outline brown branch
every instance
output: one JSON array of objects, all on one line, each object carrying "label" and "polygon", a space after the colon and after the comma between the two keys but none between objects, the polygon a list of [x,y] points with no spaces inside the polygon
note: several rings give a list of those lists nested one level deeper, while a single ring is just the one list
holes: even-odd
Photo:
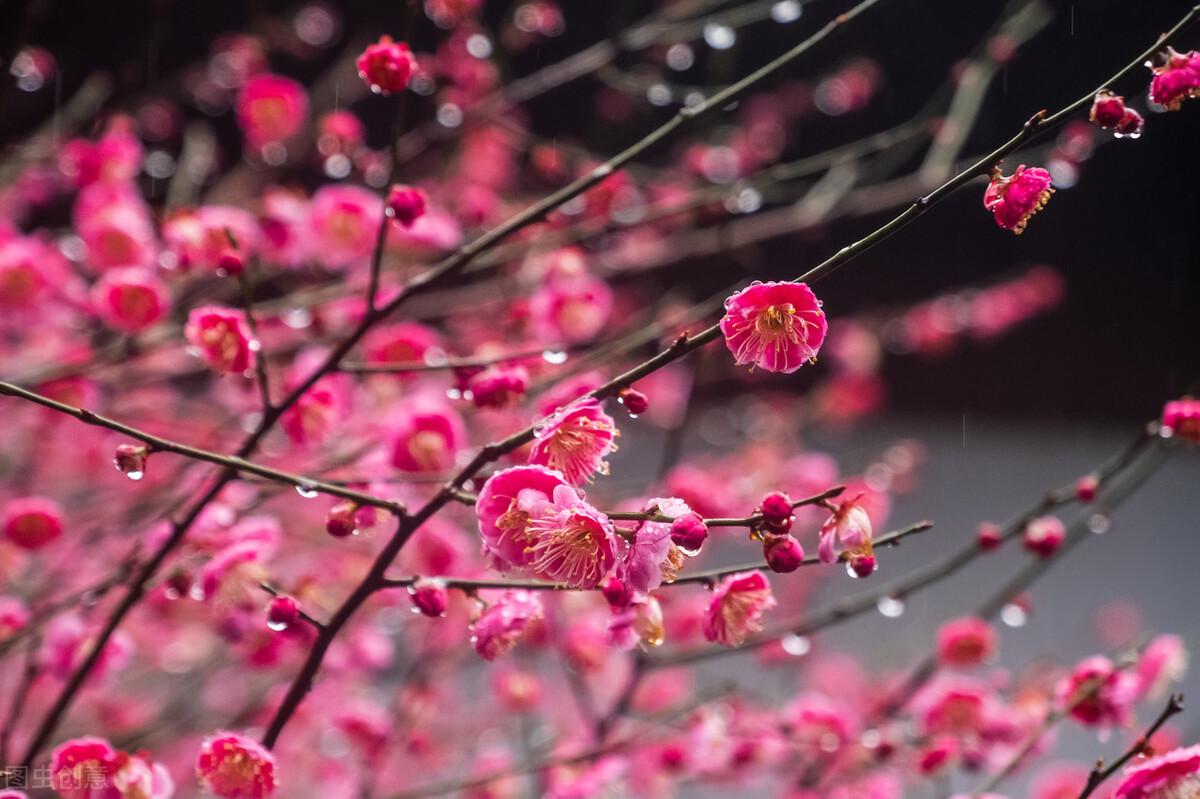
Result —
[{"label": "brown branch", "polygon": [[1114,774],[1131,759],[1146,752],[1154,735],[1169,719],[1183,710],[1183,694],[1172,694],[1163,710],[1156,719],[1145,731],[1133,745],[1107,767],[1103,767],[1103,760],[1097,760],[1096,765],[1089,774],[1087,782],[1077,799],[1087,799],[1104,782]]}]

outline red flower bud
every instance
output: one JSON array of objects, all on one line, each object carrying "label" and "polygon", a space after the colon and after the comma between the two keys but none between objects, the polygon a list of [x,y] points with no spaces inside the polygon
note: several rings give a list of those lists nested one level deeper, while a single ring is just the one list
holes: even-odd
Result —
[{"label": "red flower bud", "polygon": [[386,212],[388,216],[394,219],[406,228],[411,227],[417,219],[424,215],[426,210],[426,195],[421,189],[409,186],[396,184],[392,186],[387,199]]},{"label": "red flower bud", "polygon": [[795,538],[789,535],[771,535],[764,540],[764,554],[768,567],[773,571],[779,573],[790,573],[798,569],[801,565],[805,556],[803,548]]},{"label": "red flower bud", "polygon": [[978,531],[978,544],[981,550],[986,551],[991,551],[998,548],[1003,542],[1003,534],[999,527],[993,523],[989,522],[984,522],[980,524]]},{"label": "red flower bud", "polygon": [[694,555],[700,551],[708,535],[708,529],[702,517],[694,513],[688,513],[674,520],[671,525],[670,534],[672,540],[685,554]]},{"label": "red flower bud", "polygon": [[326,531],[332,536],[339,538],[350,536],[357,531],[357,514],[358,508],[356,504],[350,501],[344,501],[333,506],[328,513],[326,521]]},{"label": "red flower bud", "polygon": [[620,401],[624,404],[629,413],[634,416],[641,415],[647,411],[649,404],[649,398],[643,393],[631,388],[626,388],[620,392],[619,397]]},{"label": "red flower bud", "polygon": [[295,623],[300,616],[299,604],[293,598],[286,596],[277,596],[271,601],[267,611],[267,626],[276,631],[283,631]]},{"label": "red flower bud", "polygon": [[620,579],[616,577],[610,577],[602,586],[601,591],[605,599],[614,610],[622,610],[627,607],[632,599],[632,595],[626,584]]},{"label": "red flower bud", "polygon": [[762,499],[760,509],[765,521],[775,524],[783,522],[792,516],[792,504],[788,495],[782,492],[772,492]]},{"label": "red flower bud", "polygon": [[1082,503],[1091,503],[1096,497],[1099,486],[1099,478],[1093,474],[1089,474],[1079,479],[1076,484],[1075,489],[1077,500]]},{"label": "red flower bud", "polygon": [[437,578],[419,578],[409,586],[408,591],[414,607],[414,612],[418,612],[426,616],[434,618],[444,616],[448,605],[448,593],[444,581]]}]

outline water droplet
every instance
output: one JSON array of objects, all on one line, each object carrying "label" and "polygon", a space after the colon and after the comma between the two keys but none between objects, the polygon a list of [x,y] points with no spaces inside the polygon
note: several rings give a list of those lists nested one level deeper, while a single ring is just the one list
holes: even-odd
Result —
[{"label": "water droplet", "polygon": [[736,43],[737,35],[735,31],[730,26],[720,23],[707,23],[703,30],[703,37],[706,43],[715,50],[725,50],[730,48]]},{"label": "water droplet", "polygon": [[567,354],[565,351],[557,350],[545,350],[542,354],[542,358],[548,363],[556,365],[564,363],[567,359]]},{"label": "water droplet", "polygon": [[667,50],[665,61],[671,69],[678,71],[685,71],[693,66],[694,62],[694,53],[691,47],[685,43],[676,43]]},{"label": "water droplet", "polygon": [[453,400],[462,399],[462,391],[456,388],[449,388],[446,393],[448,398]]},{"label": "water droplet", "polygon": [[861,579],[861,577],[855,569],[852,564],[848,559],[845,563],[845,569],[848,575],[853,579]]},{"label": "water droplet", "polygon": [[877,609],[884,617],[891,618],[898,618],[904,614],[906,607],[905,602],[900,598],[889,596],[884,596],[879,599],[877,603]]},{"label": "water droplet", "polygon": [[1101,513],[1096,513],[1089,517],[1087,524],[1090,531],[1094,534],[1100,535],[1108,531],[1111,525],[1111,521],[1109,517]]},{"label": "water droplet", "polygon": [[1001,619],[1008,627],[1018,628],[1024,626],[1028,620],[1028,613],[1022,606],[1011,603],[1004,606],[1001,612]]},{"label": "water droplet", "polygon": [[664,84],[660,83],[656,83],[647,88],[646,97],[650,104],[661,107],[671,103],[673,96],[670,88]]},{"label": "water droplet", "polygon": [[272,631],[281,632],[288,629],[289,625],[285,622],[272,621],[268,621],[267,625]]},{"label": "water droplet", "polygon": [[790,633],[783,636],[780,641],[781,646],[787,654],[799,657],[808,653],[811,649],[811,641],[805,636]]},{"label": "water droplet", "polygon": [[677,543],[676,546],[680,552],[689,557],[694,557],[698,555],[701,551],[702,547],[691,548],[680,546]]},{"label": "water droplet", "polygon": [[1173,428],[1165,424],[1160,426],[1159,431],[1159,436],[1164,439],[1169,439],[1174,436],[1174,432]]},{"label": "water droplet", "polygon": [[860,741],[861,745],[868,749],[873,749],[878,747],[882,742],[882,736],[878,730],[868,729],[861,734]]},{"label": "water droplet", "polygon": [[627,416],[631,419],[637,419],[639,415],[631,413]]},{"label": "water droplet", "polygon": [[318,492],[314,484],[307,482],[302,482],[295,485],[296,492],[302,497],[308,499],[317,497],[319,492]]},{"label": "water droplet", "polygon": [[799,19],[802,13],[802,8],[801,3],[796,0],[781,0],[772,6],[771,11],[771,16],[772,20],[778,23],[789,23]]},{"label": "water droplet", "polygon": [[135,469],[125,472],[125,476],[132,481],[139,481],[143,479],[145,475],[145,471]]},{"label": "water droplet", "polygon": [[169,600],[176,600],[181,598],[182,594],[177,590],[174,587],[168,586],[164,589],[164,596]]}]

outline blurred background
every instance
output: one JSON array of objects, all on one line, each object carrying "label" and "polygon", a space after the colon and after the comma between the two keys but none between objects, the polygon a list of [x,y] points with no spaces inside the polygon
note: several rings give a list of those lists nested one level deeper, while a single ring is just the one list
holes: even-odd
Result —
[{"label": "blurred background", "polygon": [[[889,319],[929,297],[997,284],[1047,264],[1061,276],[1061,299],[996,336],[974,335],[954,304],[931,322],[934,342],[919,346],[883,323],[885,404],[851,423],[804,431],[804,445],[831,453],[851,472],[900,439],[917,439],[924,449],[915,490],[897,500],[892,526],[933,517],[938,529],[887,555],[883,568],[889,579],[972,536],[981,520],[1003,521],[1053,487],[1069,483],[1121,448],[1162,405],[1200,377],[1200,200],[1197,192],[1200,107],[1187,106],[1166,120],[1149,110],[1147,132],[1136,141],[1097,140],[1089,158],[1056,157],[1071,144],[1050,136],[1035,152],[1051,160],[1058,193],[1020,238],[997,231],[981,207],[982,185],[960,192],[890,240],[822,282],[820,293],[831,315]],[[214,186],[241,158],[238,134],[223,97],[196,71],[222,36],[245,30],[271,41],[271,67],[309,83],[321,81],[367,120],[369,144],[382,148],[388,136],[378,107],[364,100],[351,70],[328,77],[331,67],[381,33],[407,31],[416,51],[431,49],[442,34],[427,23],[411,28],[404,2],[338,3],[0,0],[0,40],[6,63],[32,46],[53,54],[52,68],[27,61],[0,90],[0,149],[13,148],[97,73],[113,81],[96,119],[117,108],[150,120],[160,97],[192,97],[172,110],[148,152],[166,154],[141,177],[151,202],[163,203],[188,119],[208,117],[216,134],[219,167],[204,180]],[[1069,662],[1108,647],[1115,625],[1176,632],[1200,646],[1195,609],[1198,457],[1180,452],[1114,516],[1113,528],[1068,558],[1030,593],[1030,612],[1022,627],[1002,630],[1001,662],[1012,667],[1047,654]],[[867,20],[786,71],[806,109],[789,132],[784,161],[816,153],[914,118],[1011,5],[997,0],[884,0]],[[596,155],[613,155],[674,112],[674,98],[662,103],[656,86],[673,94],[727,84],[810,33],[849,2],[776,3],[759,24],[701,30],[656,60],[623,53],[610,73],[582,78],[528,103],[526,125],[541,138],[577,142]],[[1040,108],[1055,109],[1091,90],[1100,76],[1113,73],[1192,5],[1182,0],[1054,0],[1043,5],[1050,14],[990,83],[963,151],[969,155],[991,150]],[[885,213],[845,214],[741,249],[667,259],[646,282],[699,301],[742,275],[774,280],[792,277],[883,222]],[[804,395],[822,375],[803,369],[795,376],[746,381],[719,375],[692,398],[693,431],[681,442],[648,425],[632,425],[614,465],[613,484],[635,490],[656,471],[648,451],[716,452],[733,436],[754,434],[757,396]],[[926,649],[940,621],[965,612],[1024,556],[1005,551],[912,599],[898,619],[874,614],[824,635],[822,647],[854,650],[881,669],[902,668]],[[495,35],[504,80],[526,75],[627,28],[657,6],[647,2],[562,2],[562,30],[516,49],[502,46],[520,3],[489,0],[483,18]],[[1123,738],[1101,746],[1091,734],[1069,729],[1062,754],[1084,761],[1121,747]],[[900,175],[921,165],[922,151],[896,147],[868,168]],[[412,125],[429,124],[443,108],[433,100],[414,103]],[[441,168],[436,148],[410,166],[412,181]],[[1118,87],[1143,111],[1146,72]],[[1189,743],[1200,735],[1200,710],[1192,709],[1178,723]],[[680,151],[666,145],[648,156],[649,164],[677,161]],[[829,599],[859,586],[837,579],[820,587]],[[327,179],[318,165],[291,178],[312,186]],[[710,668],[714,680],[743,668],[735,657]],[[1200,675],[1192,673],[1184,687],[1200,708]],[[69,217],[66,205],[41,209],[46,219]],[[706,135],[719,142],[724,122],[713,120]],[[1200,47],[1200,31],[1193,30],[1181,44]]]}]

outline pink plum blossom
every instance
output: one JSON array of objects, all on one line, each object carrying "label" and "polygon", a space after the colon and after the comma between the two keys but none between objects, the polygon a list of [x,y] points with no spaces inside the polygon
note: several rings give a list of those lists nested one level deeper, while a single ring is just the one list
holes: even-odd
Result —
[{"label": "pink plum blossom", "polygon": [[383,222],[383,202],[378,195],[361,187],[345,185],[326,185],[313,195],[309,208],[309,229],[312,247],[319,253],[323,262],[334,268],[342,268],[366,261],[374,249],[380,226]]},{"label": "pink plum blossom", "polygon": [[1200,96],[1200,51],[1190,51],[1182,54],[1168,46],[1160,58],[1162,62],[1160,66],[1151,66],[1153,74],[1150,86],[1150,101],[1171,111],[1178,111],[1185,99]]},{"label": "pink plum blossom", "polygon": [[568,486],[556,486],[549,502],[534,510],[526,527],[530,542],[526,548],[531,559],[529,566],[539,576],[577,588],[594,588],[616,563],[618,542],[609,518],[583,500],[575,490]]},{"label": "pink plum blossom", "polygon": [[957,667],[971,667],[981,664],[994,655],[996,647],[996,635],[990,624],[983,619],[975,617],[965,617],[947,622],[938,630],[936,647],[939,660],[942,664]]},{"label": "pink plum blossom", "polygon": [[399,414],[392,432],[391,462],[394,467],[404,472],[437,472],[449,470],[454,464],[458,451],[466,444],[466,431],[460,415],[446,403],[431,400],[413,403]]},{"label": "pink plum blossom", "polygon": [[597,400],[589,398],[572,403],[541,423],[535,431],[535,440],[530,450],[529,463],[543,465],[560,472],[572,485],[580,485],[591,480],[596,473],[606,474],[608,468],[604,458],[616,449],[615,439],[619,434],[612,419]]},{"label": "pink plum blossom", "polygon": [[216,306],[205,306],[191,310],[184,334],[190,344],[210,367],[219,374],[242,374],[253,366],[256,358],[255,346],[243,313],[238,310]]},{"label": "pink plum blossom", "polygon": [[793,373],[806,363],[814,361],[827,333],[827,321],[820,302],[806,284],[786,282],[756,282],[725,300],[725,312],[719,324],[726,344],[738,365],[748,365],[773,372]]},{"label": "pink plum blossom", "polygon": [[1022,234],[1030,218],[1045,206],[1054,190],[1051,185],[1051,178],[1048,171],[1039,167],[1026,168],[1022,163],[1011,176],[1003,176],[997,167],[984,194],[984,207],[993,213],[997,225],[1018,235]]},{"label": "pink plum blossom", "polygon": [[169,302],[166,286],[148,270],[136,268],[110,270],[103,275],[93,288],[92,299],[97,315],[111,327],[129,333],[136,333],[151,326],[165,315]]},{"label": "pink plum blossom", "polygon": [[1122,780],[1116,788],[1112,799],[1186,799],[1200,794],[1200,745],[1172,750],[1162,755],[1135,762],[1124,770]]},{"label": "pink plum blossom", "polygon": [[491,602],[471,626],[471,641],[477,653],[487,660],[493,660],[509,653],[534,624],[543,618],[543,606],[540,598],[535,592],[515,590],[505,592]]},{"label": "pink plum blossom", "polygon": [[864,504],[864,494],[860,494],[854,498],[841,502],[820,528],[819,535],[818,556],[822,563],[833,563],[840,558],[846,560],[858,576],[867,576],[875,570],[872,523]]},{"label": "pink plum blossom", "polygon": [[550,503],[557,489],[567,485],[561,474],[539,466],[523,466],[498,471],[487,480],[480,490],[475,505],[475,510],[484,551],[501,570],[525,567],[533,562],[532,549],[535,537],[530,529],[531,521]]},{"label": "pink plum blossom", "polygon": [[64,510],[58,503],[50,499],[41,497],[26,497],[11,500],[4,505],[2,514],[4,535],[7,540],[23,549],[34,550],[47,546],[62,535],[64,524]]},{"label": "pink plum blossom", "polygon": [[275,761],[270,751],[251,739],[236,733],[223,731],[214,733],[202,742],[196,760],[197,777],[204,788],[222,799],[265,799],[273,794],[276,788]]},{"label": "pink plum blossom", "polygon": [[416,68],[416,60],[407,44],[403,42],[394,42],[390,36],[384,35],[375,43],[367,46],[356,61],[358,75],[375,94],[388,94],[403,91]]},{"label": "pink plum blossom", "polygon": [[273,144],[281,144],[298,134],[306,122],[309,111],[308,95],[302,85],[291,79],[279,75],[264,73],[253,77],[246,81],[237,98],[236,109],[237,121],[249,146],[257,150]]},{"label": "pink plum blossom", "polygon": [[763,613],[777,604],[767,578],[760,572],[741,572],[724,578],[712,594],[704,620],[704,634],[707,639],[725,646],[740,646],[749,635],[761,631]]}]

